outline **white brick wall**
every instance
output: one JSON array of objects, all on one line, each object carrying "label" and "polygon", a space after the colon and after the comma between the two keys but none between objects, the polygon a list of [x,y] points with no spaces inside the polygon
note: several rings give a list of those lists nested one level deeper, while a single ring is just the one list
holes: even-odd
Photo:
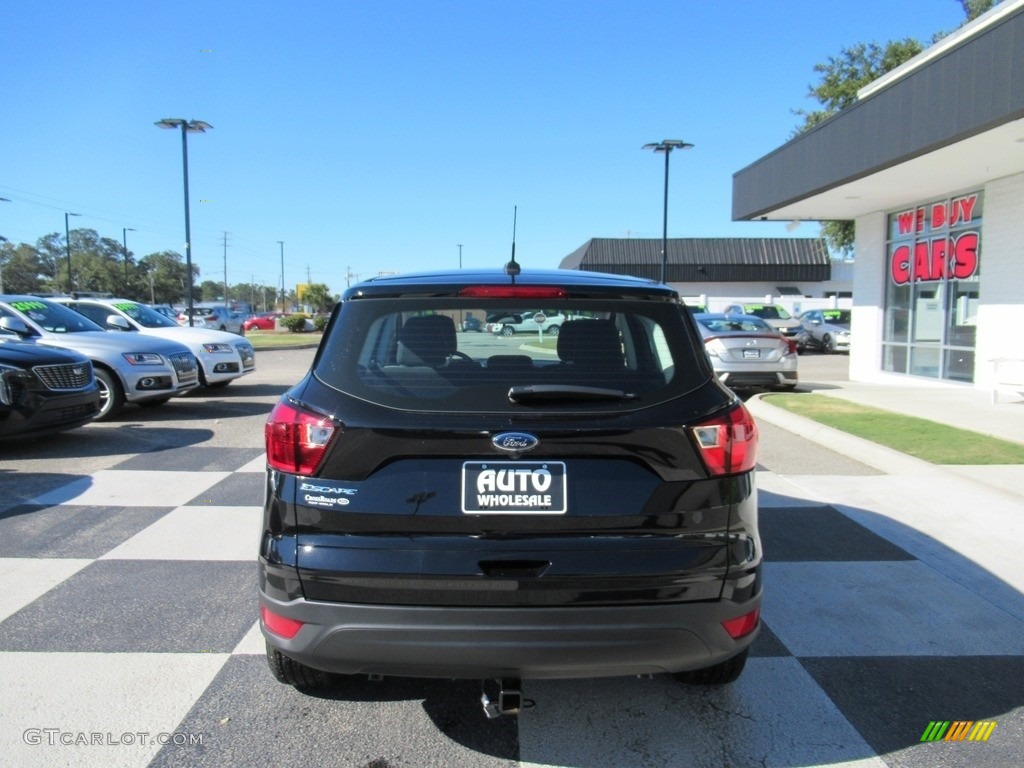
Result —
[{"label": "white brick wall", "polygon": [[886,215],[882,212],[875,212],[856,219],[855,266],[853,281],[852,337],[849,376],[853,381],[877,381],[884,378],[881,370],[881,347],[885,276],[887,272],[885,253]]},{"label": "white brick wall", "polygon": [[980,294],[976,356],[975,387],[988,388],[993,380],[993,357],[1024,358],[1024,173],[989,182],[985,187],[985,194],[981,243]]}]

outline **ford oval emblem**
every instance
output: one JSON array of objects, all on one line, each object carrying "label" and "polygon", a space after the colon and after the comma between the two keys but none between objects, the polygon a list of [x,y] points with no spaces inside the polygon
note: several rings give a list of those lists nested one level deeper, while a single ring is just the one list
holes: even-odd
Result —
[{"label": "ford oval emblem", "polygon": [[535,436],[531,434],[522,432],[503,432],[492,437],[491,441],[495,448],[499,450],[511,453],[521,453],[534,449],[539,443],[539,439]]}]

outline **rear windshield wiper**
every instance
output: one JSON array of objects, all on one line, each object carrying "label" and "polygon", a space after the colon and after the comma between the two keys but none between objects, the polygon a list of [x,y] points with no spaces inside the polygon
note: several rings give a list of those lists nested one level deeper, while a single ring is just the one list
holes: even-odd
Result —
[{"label": "rear windshield wiper", "polygon": [[635,400],[638,396],[634,393],[630,393],[617,389],[570,385],[542,384],[544,385],[517,385],[510,388],[508,395],[510,401],[516,403],[584,401],[598,401]]}]

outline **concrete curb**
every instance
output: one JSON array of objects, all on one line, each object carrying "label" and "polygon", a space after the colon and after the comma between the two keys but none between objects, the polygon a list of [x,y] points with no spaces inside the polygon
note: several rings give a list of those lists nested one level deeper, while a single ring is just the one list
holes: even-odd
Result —
[{"label": "concrete curb", "polygon": [[751,397],[745,404],[755,417],[780,427],[888,474],[911,475],[932,475],[949,474],[946,470],[936,465],[831,427],[772,405],[762,399],[766,393],[760,393]]}]

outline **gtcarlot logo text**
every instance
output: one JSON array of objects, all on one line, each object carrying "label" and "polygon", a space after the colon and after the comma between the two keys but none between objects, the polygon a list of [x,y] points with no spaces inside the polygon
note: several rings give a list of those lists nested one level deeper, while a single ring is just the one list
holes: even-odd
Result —
[{"label": "gtcarlot logo text", "polygon": [[57,728],[28,728],[23,733],[22,737],[25,744],[32,746],[148,746],[157,745],[194,746],[203,744],[204,734],[177,732],[171,733],[161,732],[157,733],[147,732],[102,732],[68,731]]}]

